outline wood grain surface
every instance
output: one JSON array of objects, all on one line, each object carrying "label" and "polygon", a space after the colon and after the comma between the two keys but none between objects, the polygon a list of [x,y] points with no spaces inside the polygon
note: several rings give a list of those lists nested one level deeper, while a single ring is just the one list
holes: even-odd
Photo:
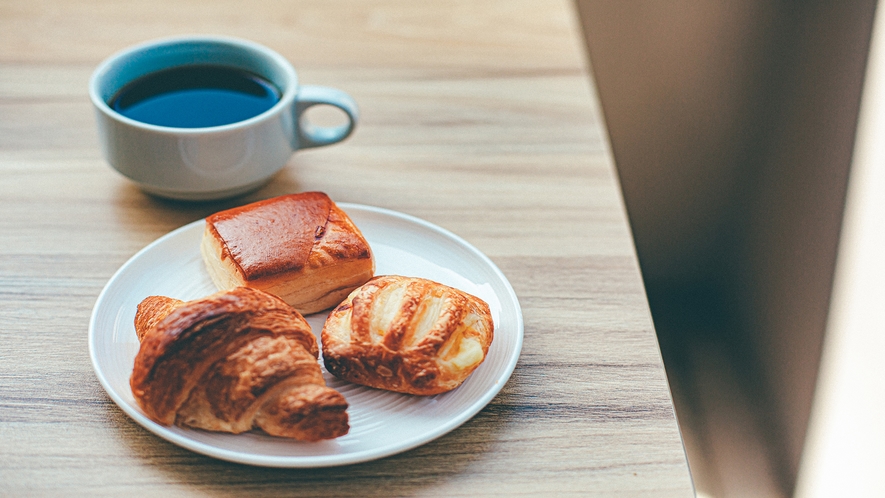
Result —
[{"label": "wood grain surface", "polygon": [[[156,0],[145,2],[5,0],[0,9],[0,495],[213,496],[272,495],[299,496],[691,496],[692,485],[620,193],[573,6],[562,0],[526,1],[189,1]],[[366,464],[315,470],[270,469],[233,464],[198,455],[161,440],[130,420],[106,395],[93,372],[87,349],[87,325],[97,296],[111,275],[139,249],[169,231],[221,209],[278,194],[320,189],[336,200],[379,206],[415,215],[455,232],[487,254],[511,280],[524,310],[524,350],[512,379],[490,405],[458,430],[412,451]],[[100,155],[87,85],[92,69],[110,53],[146,39],[190,33],[213,33],[249,38],[279,51],[295,65],[302,83],[335,86],[351,94],[360,105],[361,121],[354,135],[343,144],[296,153],[269,185],[249,195],[222,202],[191,204],[150,198],[109,167]]]}]

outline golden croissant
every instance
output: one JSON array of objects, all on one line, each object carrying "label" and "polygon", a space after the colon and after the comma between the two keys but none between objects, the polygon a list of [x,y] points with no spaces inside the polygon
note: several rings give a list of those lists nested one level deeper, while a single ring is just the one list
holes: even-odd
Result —
[{"label": "golden croissant", "polygon": [[356,290],[329,315],[322,332],[323,359],[327,370],[338,378],[367,386],[410,394],[425,395],[439,394],[457,388],[484,361],[493,338],[494,327],[488,304],[476,296],[426,279],[397,276],[381,276],[374,278]]},{"label": "golden croissant", "polygon": [[326,386],[319,366],[317,341],[301,314],[275,296],[256,289],[240,287],[197,300],[185,302],[161,296],[150,296],[139,304],[135,319],[135,328],[141,343],[130,380],[133,396],[150,419],[165,425],[176,425],[237,434],[257,428],[271,435],[309,441],[336,438],[349,432],[347,403],[341,394]]}]

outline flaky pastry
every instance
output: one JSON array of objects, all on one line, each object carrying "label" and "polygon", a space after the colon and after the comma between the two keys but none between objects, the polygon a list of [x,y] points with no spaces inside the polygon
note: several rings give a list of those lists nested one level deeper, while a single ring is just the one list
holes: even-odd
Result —
[{"label": "flaky pastry", "polygon": [[374,260],[370,247],[360,231],[346,214],[323,192],[308,192],[281,196],[220,212],[207,217],[201,245],[201,254],[211,278],[219,289],[229,289],[239,286],[258,288],[276,295],[305,315],[328,309],[338,304],[354,289],[369,280],[374,275]]},{"label": "flaky pastry", "polygon": [[322,332],[323,359],[327,370],[337,377],[357,384],[409,394],[430,395],[449,391],[457,387],[484,361],[493,338],[494,326],[488,304],[475,296],[430,280],[398,276],[378,276],[354,291],[329,315]]},{"label": "flaky pastry", "polygon": [[310,441],[334,438],[346,434],[349,429],[346,400],[340,393],[326,386],[318,361],[318,347],[309,325],[298,312],[278,298],[260,290],[240,287],[186,303],[163,296],[150,296],[139,304],[135,320],[136,331],[141,342],[130,380],[131,389],[136,400],[149,418],[163,425],[176,425],[237,434],[257,428],[271,435]]}]

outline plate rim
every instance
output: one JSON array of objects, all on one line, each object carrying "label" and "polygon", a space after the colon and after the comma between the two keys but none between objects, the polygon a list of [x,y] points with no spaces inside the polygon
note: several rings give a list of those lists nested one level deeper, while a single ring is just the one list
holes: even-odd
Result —
[{"label": "plate rim", "polygon": [[378,450],[367,450],[338,454],[303,456],[286,456],[241,452],[210,445],[195,439],[185,437],[171,429],[156,423],[134,408],[117,393],[103,373],[96,349],[97,335],[97,323],[101,306],[117,280],[146,253],[183,232],[193,230],[194,226],[204,222],[205,218],[198,219],[165,233],[136,252],[119,267],[108,280],[97,297],[90,316],[88,332],[88,348],[94,372],[104,390],[114,403],[136,423],[162,439],[199,454],[231,462],[265,467],[288,468],[314,468],[331,467],[361,463],[384,458],[410,450],[428,443],[445,435],[469,421],[497,396],[512,376],[520,357],[524,339],[524,319],[518,298],[510,282],[501,270],[487,255],[458,235],[440,226],[418,217],[390,209],[362,204],[339,202],[338,206],[350,215],[349,210],[372,213],[418,225],[454,242],[479,259],[503,285],[507,296],[497,296],[513,305],[515,313],[515,339],[513,351],[502,369],[495,377],[498,381],[440,427]]}]

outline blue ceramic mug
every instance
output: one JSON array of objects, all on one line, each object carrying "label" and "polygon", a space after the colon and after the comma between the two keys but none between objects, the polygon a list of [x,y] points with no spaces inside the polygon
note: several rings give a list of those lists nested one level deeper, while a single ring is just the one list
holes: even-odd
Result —
[{"label": "blue ceramic mug", "polygon": [[[342,91],[326,87],[299,85],[296,72],[290,63],[275,51],[250,41],[218,36],[189,36],[152,41],[123,50],[102,62],[93,73],[89,88],[91,100],[96,111],[99,137],[104,155],[112,167],[149,193],[163,197],[187,200],[214,200],[243,194],[263,185],[284,166],[296,150],[338,143],[351,134],[358,120],[358,109],[353,99]],[[113,101],[123,90],[147,78],[159,79],[171,69],[197,67],[217,67],[247,73],[269,83],[277,91],[267,109],[230,123],[190,126],[151,123],[135,114],[128,115]],[[320,104],[333,106],[344,112],[347,118],[345,124],[329,127],[314,126],[301,117],[307,108]],[[164,85],[151,84],[157,89]]]}]

